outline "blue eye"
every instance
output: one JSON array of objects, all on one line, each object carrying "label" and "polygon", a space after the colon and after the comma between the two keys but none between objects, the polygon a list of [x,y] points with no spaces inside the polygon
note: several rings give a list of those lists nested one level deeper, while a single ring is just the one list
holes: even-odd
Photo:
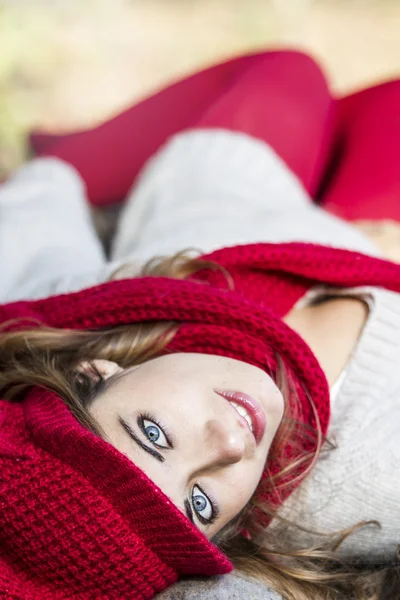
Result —
[{"label": "blue eye", "polygon": [[198,486],[194,486],[192,490],[191,499],[192,504],[193,508],[201,523],[206,524],[210,524],[215,517],[213,505],[208,497]]},{"label": "blue eye", "polygon": [[155,445],[162,448],[169,448],[171,447],[169,442],[160,426],[156,423],[145,418],[143,418],[141,423],[143,432],[149,440]]}]

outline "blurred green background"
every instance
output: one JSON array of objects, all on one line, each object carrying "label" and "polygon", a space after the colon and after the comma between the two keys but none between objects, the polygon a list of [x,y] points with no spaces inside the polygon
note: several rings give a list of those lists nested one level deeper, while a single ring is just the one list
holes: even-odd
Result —
[{"label": "blurred green background", "polygon": [[364,85],[400,74],[400,0],[0,0],[0,175],[4,175],[23,160],[26,154],[25,133],[33,127],[65,131],[92,125],[114,114],[158,87],[195,69],[241,52],[284,46],[306,49],[323,64],[336,93],[345,93]]}]

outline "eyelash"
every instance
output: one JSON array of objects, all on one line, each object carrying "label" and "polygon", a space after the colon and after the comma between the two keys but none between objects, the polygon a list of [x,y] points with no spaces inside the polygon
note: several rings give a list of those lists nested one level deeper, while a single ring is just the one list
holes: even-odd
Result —
[{"label": "eyelash", "polygon": [[[219,515],[219,510],[216,503],[214,499],[210,494],[205,492],[199,484],[195,484],[198,489],[207,497],[211,505],[212,509],[212,517],[208,520],[205,519],[193,508],[194,513],[196,514],[196,518],[200,521],[201,524],[209,526],[215,522]],[[192,506],[192,502],[191,503]]]},{"label": "eyelash", "polygon": [[[146,435],[144,425],[143,423],[145,419],[152,422],[160,428],[164,434],[170,448],[169,449],[173,449],[174,445],[170,434],[165,426],[161,423],[151,414],[147,412],[145,412],[138,415],[138,424],[140,428],[144,435]],[[158,444],[149,440],[153,445],[160,448],[161,447],[157,445]],[[161,449],[165,450],[168,448],[162,448]]]},{"label": "eyelash", "polygon": [[[194,513],[201,524],[208,526],[215,522],[219,515],[219,510],[216,502],[210,494],[205,492],[199,484],[195,484],[200,490],[208,499],[211,505],[212,509],[212,517],[208,520],[204,519],[193,507],[191,498],[192,494],[190,496],[190,504]],[[144,412],[138,415],[138,424],[142,432],[145,434],[145,430],[143,422],[146,420],[153,422],[158,427],[162,430],[169,445],[172,450],[174,446],[171,435],[163,424],[151,414],[147,412]],[[154,442],[150,442],[155,446],[157,447],[157,444]],[[163,448],[164,450],[167,448]]]}]

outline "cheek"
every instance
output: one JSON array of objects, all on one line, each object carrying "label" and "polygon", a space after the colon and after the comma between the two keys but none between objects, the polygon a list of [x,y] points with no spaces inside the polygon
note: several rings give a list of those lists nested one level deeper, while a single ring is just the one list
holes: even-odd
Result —
[{"label": "cheek", "polygon": [[222,506],[224,506],[224,521],[228,522],[233,518],[245,507],[252,497],[257,488],[263,472],[263,465],[247,465],[245,469],[238,470],[236,473],[233,473],[222,482],[220,482],[218,495]]}]

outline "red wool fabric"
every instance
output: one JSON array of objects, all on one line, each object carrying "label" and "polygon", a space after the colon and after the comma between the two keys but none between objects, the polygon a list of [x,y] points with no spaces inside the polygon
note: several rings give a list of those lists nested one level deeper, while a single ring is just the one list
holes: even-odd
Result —
[{"label": "red wool fabric", "polygon": [[[182,575],[224,573],[231,569],[230,563],[137,467],[110,445],[83,428],[54,393],[35,388],[19,403],[0,402],[0,598],[55,600],[74,597],[81,600],[129,598],[133,600],[150,599]],[[195,276],[203,285],[194,280],[180,281],[164,278],[143,278],[111,282],[75,293],[32,302],[18,302],[0,307],[0,322],[22,317],[27,325],[33,318],[53,327],[79,329],[97,329],[135,322],[172,320],[182,324],[167,349],[172,352],[200,352],[218,354],[249,362],[274,375],[276,352],[280,353],[299,392],[298,417],[309,425],[315,424],[304,388],[308,391],[317,409],[323,432],[327,431],[329,419],[329,391],[325,377],[316,359],[304,341],[282,322],[281,318],[310,286],[318,282],[346,287],[369,284],[400,291],[400,266],[352,252],[296,243],[278,245],[260,244],[224,249],[206,256],[228,269],[236,288],[230,292],[221,273],[204,270]]]},{"label": "red wool fabric", "polygon": [[36,155],[57,157],[73,165],[85,181],[87,195],[91,204],[99,206],[121,201],[127,194],[147,160],[174,134],[192,128],[222,128],[247,133],[270,144],[302,182],[307,191],[314,196],[319,188],[331,155],[336,123],[336,102],[332,97],[321,69],[309,56],[297,51],[283,50],[241,56],[203,70],[169,86],[93,129],[62,135],[54,135],[38,132],[32,133],[30,141]]},{"label": "red wool fabric", "polygon": [[341,100],[339,105],[340,110],[336,135],[339,154],[338,164],[331,175],[330,181],[322,200],[325,209],[347,220],[374,220],[389,219],[400,221],[400,80],[385,83],[359,92]]},{"label": "red wool fabric", "polygon": [[400,219],[400,167],[398,157],[400,153],[400,80],[390,81],[342,98],[333,97],[321,68],[310,57],[300,52],[285,50],[242,56],[208,68],[169,86],[93,129],[61,135],[36,132],[31,135],[32,150],[39,156],[58,157],[75,166],[85,182],[89,202],[99,206],[121,201],[125,197],[147,160],[174,134],[192,128],[220,128],[246,133],[269,144],[298,177],[312,198],[317,198],[325,209],[347,220],[366,219]]}]

